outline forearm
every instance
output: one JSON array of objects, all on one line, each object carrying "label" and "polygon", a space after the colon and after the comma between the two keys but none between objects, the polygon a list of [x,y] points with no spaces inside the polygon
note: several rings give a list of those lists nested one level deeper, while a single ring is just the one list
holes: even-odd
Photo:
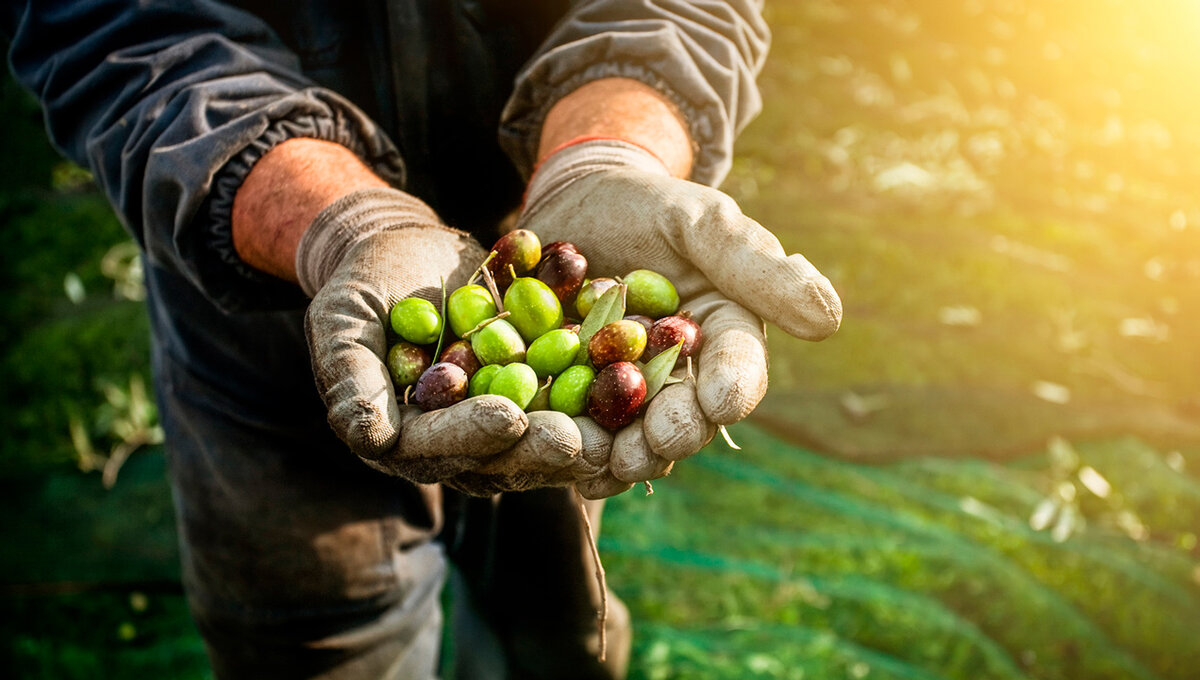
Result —
[{"label": "forearm", "polygon": [[638,81],[622,78],[607,78],[586,84],[560,99],[547,114],[540,136],[538,152],[538,163],[564,144],[582,137],[609,137],[631,142],[648,150],[660,159],[674,176],[684,178],[690,176],[693,160],[693,146],[686,124],[677,108],[664,96],[652,88]]},{"label": "forearm", "polygon": [[288,281],[297,282],[295,262],[297,247],[304,232],[320,212],[343,196],[363,189],[388,187],[387,183],[370,170],[352,151],[338,144],[315,139],[299,138],[285,141],[267,152],[254,166],[235,194],[232,217],[233,243],[239,257],[250,266]]}]

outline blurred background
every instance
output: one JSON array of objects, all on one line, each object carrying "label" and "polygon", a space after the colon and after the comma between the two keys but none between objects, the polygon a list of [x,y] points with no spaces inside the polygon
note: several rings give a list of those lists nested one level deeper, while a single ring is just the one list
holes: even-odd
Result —
[{"label": "blurred background", "polygon": [[[811,345],[772,333],[771,391],[753,418],[729,429],[741,452],[719,440],[645,494],[638,488],[610,502],[600,546],[611,584],[632,608],[637,630],[632,678],[1192,679],[1200,667],[1200,326],[1200,87],[1200,4],[1191,0],[959,0],[778,0],[767,7],[775,44],[762,78],[765,109],[740,140],[734,169],[724,187],[793,251],[803,252],[833,280],[845,303],[844,327],[831,340]],[[203,651],[182,599],[157,420],[149,392],[147,333],[136,253],[85,172],[58,159],[46,144],[36,105],[7,79],[1,87],[0,247],[0,498],[0,658],[8,678],[208,678]]]}]

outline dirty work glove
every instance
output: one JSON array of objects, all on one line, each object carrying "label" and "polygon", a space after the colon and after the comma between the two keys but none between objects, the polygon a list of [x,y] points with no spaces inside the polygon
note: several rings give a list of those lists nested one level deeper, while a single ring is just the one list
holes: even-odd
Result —
[{"label": "dirty work glove", "polygon": [[[314,221],[300,242],[296,263],[300,285],[313,298],[306,316],[306,332],[317,386],[327,408],[329,425],[351,450],[373,468],[418,483],[443,482],[477,495],[503,490],[515,480],[525,484],[540,482],[539,473],[573,479],[561,471],[579,456],[579,436],[556,439],[548,446],[534,432],[522,439],[531,421],[512,401],[500,396],[479,396],[431,413],[398,403],[385,362],[390,308],[399,300],[415,295],[440,305],[442,278],[449,290],[463,284],[484,258],[487,252],[466,234],[443,226],[428,205],[405,193],[391,189],[372,189],[350,194],[325,209]],[[455,480],[469,470],[471,477]]]},{"label": "dirty work glove", "polygon": [[[580,248],[589,261],[589,276],[622,276],[635,269],[651,269],[675,283],[684,309],[700,324],[706,340],[696,363],[695,379],[667,386],[649,403],[644,416],[611,437],[611,456],[607,469],[577,485],[584,496],[599,497],[621,492],[631,484],[667,474],[672,464],[700,450],[714,435],[717,426],[735,423],[751,413],[767,389],[767,357],[764,318],[793,336],[816,341],[831,335],[841,323],[841,301],[828,280],[800,254],[787,255],[776,237],[744,214],[730,197],[712,188],[672,177],[660,160],[642,148],[622,141],[603,139],[573,143],[546,158],[531,180],[519,226],[534,231],[543,242],[570,241]],[[592,447],[603,448],[607,434],[594,424],[575,420]],[[589,457],[604,458],[603,453],[589,452]]]}]

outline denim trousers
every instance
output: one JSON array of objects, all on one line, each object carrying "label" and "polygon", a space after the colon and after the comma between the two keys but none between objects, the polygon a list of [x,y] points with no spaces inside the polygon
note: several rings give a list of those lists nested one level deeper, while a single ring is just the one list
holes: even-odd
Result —
[{"label": "denim trousers", "polygon": [[[465,678],[619,678],[628,619],[616,604],[613,658],[606,667],[595,659],[597,590],[575,499],[565,488],[470,499],[438,486],[420,486],[370,470],[332,435],[313,381],[303,330],[303,309],[235,314],[222,313],[184,279],[150,265],[147,274],[156,391],[166,438],[185,589],[217,678],[440,678],[444,630],[452,630],[455,676]],[[442,593],[452,563],[456,584],[452,623],[442,613]]]}]

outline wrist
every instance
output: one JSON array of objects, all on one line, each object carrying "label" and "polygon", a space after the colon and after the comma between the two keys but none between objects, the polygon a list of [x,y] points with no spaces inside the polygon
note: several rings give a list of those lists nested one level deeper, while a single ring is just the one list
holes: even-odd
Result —
[{"label": "wrist", "polygon": [[395,229],[429,227],[453,232],[457,238],[461,233],[442,226],[435,212],[421,200],[400,190],[389,188],[368,188],[341,197],[319,213],[304,232],[296,247],[294,265],[298,283],[307,295],[314,296],[330,278],[347,252],[359,243],[379,233]]},{"label": "wrist", "polygon": [[612,170],[627,169],[668,177],[672,174],[667,164],[650,150],[637,144],[625,140],[588,135],[567,141],[544,159],[535,170],[526,191],[523,214],[530,215],[548,200],[574,182],[593,173]]},{"label": "wrist", "polygon": [[360,190],[372,188],[385,188],[389,185],[378,176],[351,150],[337,143],[311,138],[293,138],[280,143],[262,156],[245,177],[234,198],[231,217],[234,249],[243,262],[257,269],[294,283],[298,281],[294,266],[297,247],[304,233],[319,213],[341,198]]}]

